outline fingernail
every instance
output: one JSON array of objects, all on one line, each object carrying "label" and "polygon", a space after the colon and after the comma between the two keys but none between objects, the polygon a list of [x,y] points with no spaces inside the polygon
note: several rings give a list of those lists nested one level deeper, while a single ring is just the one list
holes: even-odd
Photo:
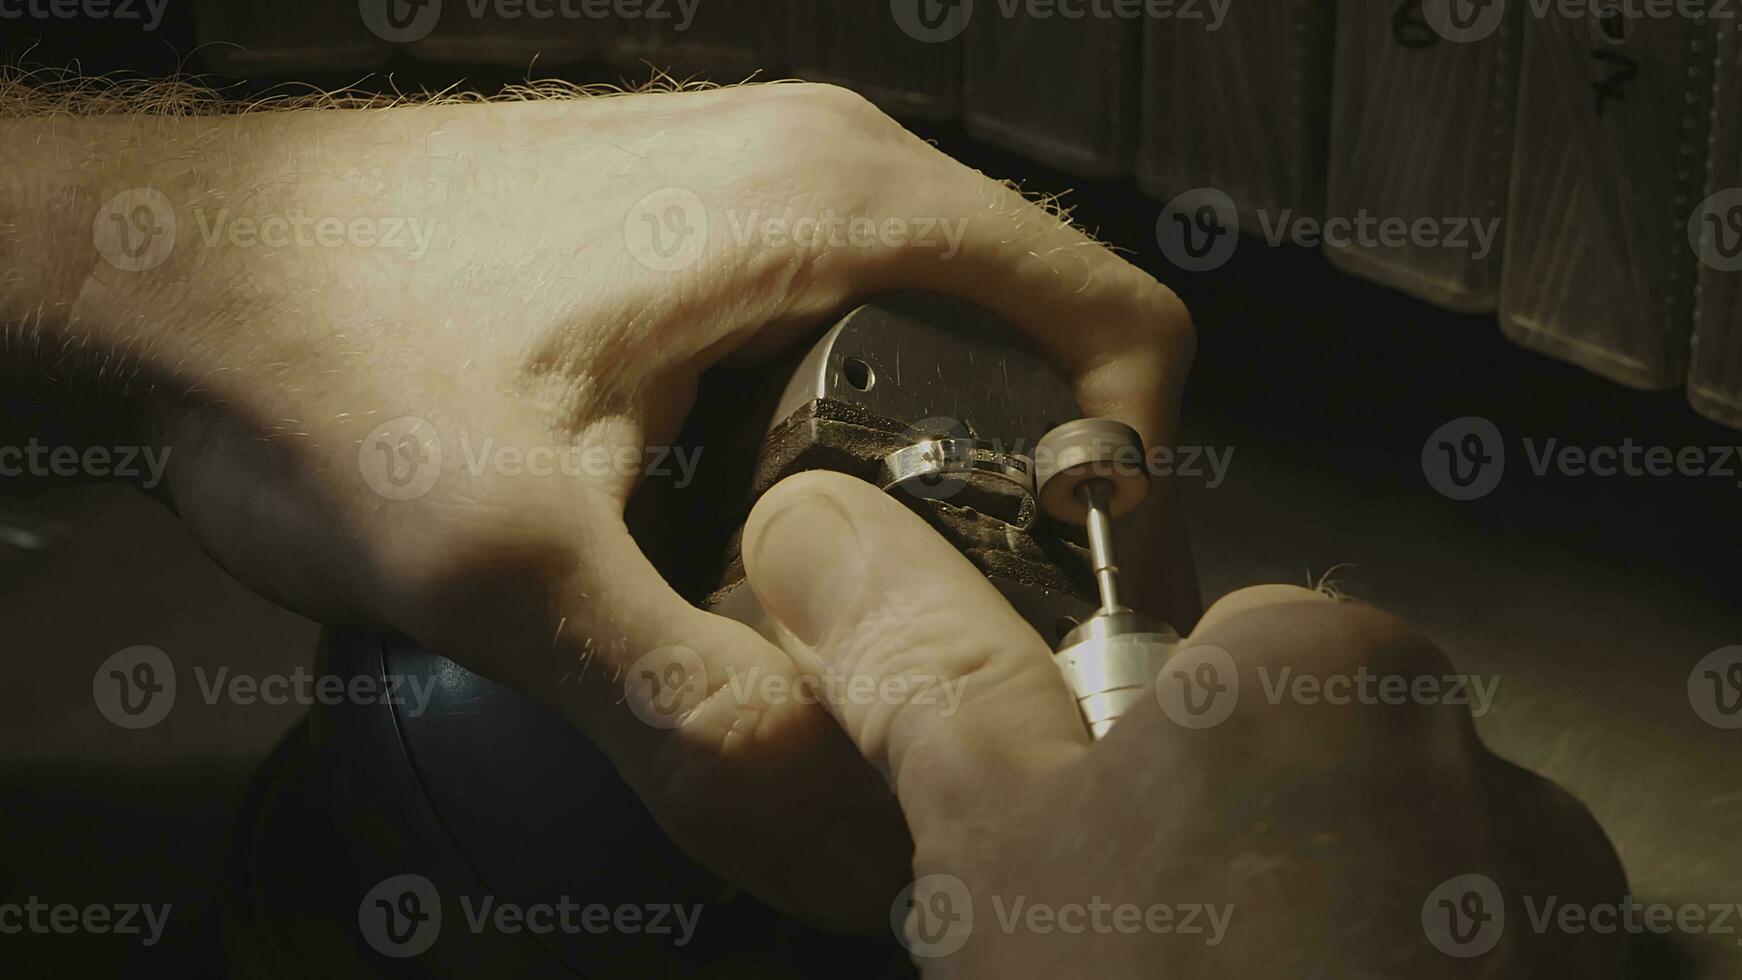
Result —
[{"label": "fingernail", "polygon": [[866,557],[853,522],[844,509],[833,498],[819,494],[796,500],[769,519],[756,545],[754,589],[771,616],[804,644],[814,647],[827,636],[842,612],[854,605],[864,590],[867,579]]}]

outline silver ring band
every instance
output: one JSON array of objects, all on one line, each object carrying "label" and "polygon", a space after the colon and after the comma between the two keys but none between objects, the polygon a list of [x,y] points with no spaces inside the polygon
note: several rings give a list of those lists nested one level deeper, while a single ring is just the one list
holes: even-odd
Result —
[{"label": "silver ring band", "polygon": [[1031,496],[1037,493],[1033,461],[1024,456],[1000,451],[991,443],[960,437],[942,437],[922,441],[887,454],[883,461],[888,480],[882,489],[888,491],[916,479],[983,473],[1013,482]]}]

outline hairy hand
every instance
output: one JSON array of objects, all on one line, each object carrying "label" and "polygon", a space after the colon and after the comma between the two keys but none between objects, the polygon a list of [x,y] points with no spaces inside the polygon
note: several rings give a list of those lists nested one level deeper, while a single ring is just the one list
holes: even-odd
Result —
[{"label": "hairy hand", "polygon": [[[903,696],[833,699],[830,709],[897,793],[915,838],[915,885],[892,910],[898,919],[911,901],[908,942],[927,977],[1511,977],[1620,975],[1624,935],[1534,929],[1530,910],[1552,902],[1586,909],[1620,901],[1626,888],[1615,853],[1589,813],[1560,789],[1493,756],[1477,739],[1463,704],[1426,698],[1271,697],[1277,677],[1308,676],[1334,693],[1337,678],[1386,677],[1391,691],[1452,673],[1443,655],[1402,623],[1372,609],[1295,587],[1271,586],[1237,591],[1209,609],[1188,642],[1164,665],[1156,696],[1142,700],[1098,743],[1091,744],[1047,645],[931,527],[873,489],[835,474],[799,474],[772,488],[749,517],[744,548],[750,584],[784,631],[783,644],[803,670],[868,681],[860,686]],[[1195,686],[1174,702],[1182,676]]]},{"label": "hairy hand", "polygon": [[[171,447],[167,494],[217,560],[263,593],[319,619],[388,628],[559,709],[602,747],[669,833],[716,871],[782,907],[834,926],[880,920],[888,884],[905,876],[906,841],[894,802],[821,707],[764,702],[727,686],[730,675],[797,676],[789,655],[744,626],[693,609],[656,574],[622,519],[648,448],[670,443],[690,409],[699,373],[728,356],[752,358],[794,342],[860,297],[895,288],[948,292],[1003,314],[1067,372],[1086,411],[1128,420],[1154,445],[1168,445],[1193,343],[1190,323],[1175,295],[1045,209],[939,153],[844,89],[773,85],[677,94],[184,117],[24,119],[7,122],[6,159],[48,186],[68,180],[85,206],[10,229],[8,261],[39,272],[45,296],[1,290],[6,316],[132,384],[147,421]],[[685,724],[675,729],[643,724],[624,674],[633,665],[678,663],[684,650],[700,658],[702,687]],[[1190,594],[1185,577],[1136,568],[1152,596]],[[1134,521],[1127,537],[1163,541],[1160,504]],[[1189,618],[1189,598],[1160,611]],[[587,465],[556,466],[556,449]],[[949,229],[919,243],[912,229]]]}]

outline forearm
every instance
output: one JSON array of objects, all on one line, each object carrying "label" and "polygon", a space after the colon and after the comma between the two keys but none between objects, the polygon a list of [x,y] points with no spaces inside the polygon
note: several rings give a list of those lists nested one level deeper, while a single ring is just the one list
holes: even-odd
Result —
[{"label": "forearm", "polygon": [[0,203],[0,249],[0,321],[7,334],[3,370],[31,391],[115,399],[130,398],[147,372],[157,381],[180,374],[190,386],[210,375],[199,354],[211,341],[200,318],[172,316],[214,273],[210,256],[188,246],[191,237],[172,202],[190,200],[200,187],[220,185],[227,177],[215,167],[211,147],[224,144],[225,119],[132,114],[90,116],[26,114],[0,119],[0,167],[13,176]]}]

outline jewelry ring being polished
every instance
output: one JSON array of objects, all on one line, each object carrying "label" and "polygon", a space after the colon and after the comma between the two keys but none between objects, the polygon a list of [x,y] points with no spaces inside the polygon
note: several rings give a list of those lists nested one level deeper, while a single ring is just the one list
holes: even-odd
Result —
[{"label": "jewelry ring being polished", "polygon": [[988,474],[1014,483],[1032,497],[1036,492],[1034,463],[1028,457],[1000,450],[993,443],[962,437],[941,437],[921,441],[890,453],[884,458],[885,480],[882,489],[889,491],[912,481],[931,477],[964,476],[976,473]]}]

